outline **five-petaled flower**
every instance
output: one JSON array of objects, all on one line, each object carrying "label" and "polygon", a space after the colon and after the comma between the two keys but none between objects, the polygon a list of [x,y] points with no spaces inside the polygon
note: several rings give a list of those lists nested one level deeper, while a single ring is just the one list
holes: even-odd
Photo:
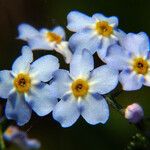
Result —
[{"label": "five-petaled flower", "polygon": [[39,149],[41,146],[40,142],[38,140],[34,139],[29,139],[26,132],[24,132],[20,130],[15,126],[9,126],[5,131],[3,135],[3,138],[7,141],[13,143],[17,145],[22,149],[30,150],[35,149]]},{"label": "five-petaled flower", "polygon": [[65,40],[65,33],[64,29],[60,26],[55,27],[53,30],[49,30],[44,28],[39,31],[37,30],[33,27],[27,24],[20,24],[18,28],[19,34],[18,39],[23,39],[21,40],[27,41],[32,50],[42,50],[40,49],[47,50],[54,50],[61,54],[62,54],[66,61],[66,63],[69,63],[71,59],[72,54],[68,46],[68,41]]},{"label": "five-petaled flower", "polygon": [[101,94],[105,94],[113,90],[116,86],[118,82],[118,71],[115,70],[106,65],[104,65],[95,69],[94,68],[94,61],[92,56],[89,51],[85,49],[84,51],[78,50],[76,51],[73,56],[70,65],[70,72],[67,71],[62,69],[58,70],[54,73],[53,83],[51,84],[56,86],[58,96],[61,100],[57,103],[53,111],[53,118],[58,121],[61,125],[63,127],[68,127],[74,124],[79,117],[81,115],[89,124],[93,124],[94,125],[99,123],[103,123],[103,124],[108,120],[109,114],[109,110],[108,105],[105,99]]},{"label": "five-petaled flower", "polygon": [[119,76],[119,79],[122,85],[124,90],[130,91],[133,90],[137,90],[141,88],[143,84],[146,86],[150,86],[150,66],[149,43],[149,39],[147,35],[144,33],[143,32],[136,34],[130,33],[126,35],[122,42],[122,46],[116,45],[111,46],[108,50],[108,54],[105,60],[111,67],[120,70],[122,70]]},{"label": "five-petaled flower", "polygon": [[114,16],[110,17],[105,17],[104,15],[97,13],[90,17],[84,14],[77,11],[72,11],[67,15],[68,24],[67,28],[71,31],[75,32],[77,33],[73,34],[69,40],[69,44],[72,49],[74,50],[79,48],[80,49],[86,48],[93,54],[97,51],[98,54],[101,59],[102,59],[106,56],[107,52],[107,48],[111,45],[118,42],[122,42],[121,41],[125,34],[124,32],[118,29],[117,28],[118,24],[118,20],[117,17]]},{"label": "five-petaled flower", "polygon": [[31,64],[33,60],[33,56],[32,52],[29,47],[25,46],[24,46],[22,50],[22,55],[15,60],[12,67],[12,71],[5,70],[1,71],[0,72],[0,97],[3,98],[8,99],[6,104],[5,113],[7,118],[10,119],[16,120],[17,124],[19,125],[23,125],[28,122],[31,116],[31,110],[33,109],[39,116],[43,116],[46,115],[51,112],[53,108],[56,104],[57,102],[57,98],[55,92],[55,86],[44,83],[48,81],[53,78],[52,77],[53,72],[57,70],[59,67],[58,59],[56,57],[49,55],[44,56],[38,59]]}]

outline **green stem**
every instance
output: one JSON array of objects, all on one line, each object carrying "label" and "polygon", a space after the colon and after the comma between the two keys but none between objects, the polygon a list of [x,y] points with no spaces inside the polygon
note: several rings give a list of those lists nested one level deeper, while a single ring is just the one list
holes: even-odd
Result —
[{"label": "green stem", "polygon": [[3,138],[2,125],[0,123],[0,150],[5,150],[5,146]]},{"label": "green stem", "polygon": [[117,102],[113,96],[107,96],[105,97],[108,102],[111,106],[122,114],[123,114],[123,107],[118,103]]}]

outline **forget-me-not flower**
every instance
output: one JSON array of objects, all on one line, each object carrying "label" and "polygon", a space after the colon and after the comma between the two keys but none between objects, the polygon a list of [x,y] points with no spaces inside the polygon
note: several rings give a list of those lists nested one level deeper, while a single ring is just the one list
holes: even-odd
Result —
[{"label": "forget-me-not flower", "polygon": [[76,32],[76,33],[72,35],[69,41],[70,47],[74,50],[79,48],[81,49],[85,48],[89,49],[92,54],[93,54],[97,51],[98,54],[101,59],[102,59],[106,56],[107,50],[108,47],[113,44],[119,41],[121,41],[125,34],[124,32],[118,29],[117,30],[118,22],[118,18],[114,16],[110,17],[106,17],[103,15],[99,13],[94,14],[92,17],[90,17],[84,14],[77,11],[72,11],[68,14],[67,18],[68,22],[67,28],[71,31]]},{"label": "forget-me-not flower", "polygon": [[30,150],[33,149],[39,149],[41,146],[40,142],[38,140],[34,139],[29,139],[26,132],[24,132],[18,129],[17,127],[13,126],[9,126],[6,130],[3,135],[3,138],[7,141],[13,143],[17,145],[22,149]]},{"label": "forget-me-not flower", "polygon": [[31,116],[31,110],[33,109],[35,113],[36,113],[40,116],[42,116],[46,115],[51,112],[54,106],[56,105],[57,101],[55,90],[55,86],[44,83],[48,81],[53,78],[52,77],[53,72],[57,70],[59,67],[58,59],[56,57],[49,55],[44,56],[38,59],[32,63],[33,59],[33,54],[30,48],[26,46],[24,46],[22,50],[22,55],[16,59],[12,66],[12,71],[6,70],[0,71],[0,97],[6,99],[8,99],[6,105],[5,110],[6,118],[16,120],[17,124],[19,125],[23,125],[28,122]]},{"label": "forget-me-not flower", "polygon": [[147,35],[144,33],[143,32],[136,34],[130,33],[126,35],[122,42],[122,46],[120,46],[116,44],[112,46],[109,48],[107,57],[105,58],[105,62],[106,62],[112,67],[119,70],[122,70],[120,74],[119,79],[122,85],[124,90],[129,91],[133,90],[137,90],[141,88],[143,84],[146,86],[150,86],[150,66],[149,43],[149,39]]},{"label": "forget-me-not flower", "polygon": [[116,86],[118,82],[118,71],[115,70],[106,65],[104,65],[95,69],[94,68],[94,62],[92,54],[87,50],[77,50],[74,54],[71,61],[70,66],[70,72],[67,71],[62,69],[58,70],[54,73],[54,81],[51,83],[57,87],[57,92],[58,96],[61,100],[57,103],[53,111],[53,118],[58,121],[61,125],[63,127],[68,127],[74,124],[79,117],[80,115],[90,124],[94,125],[99,123],[103,123],[103,124],[108,120],[109,116],[109,110],[108,105],[105,99],[102,95],[107,93],[113,90]]},{"label": "forget-me-not flower", "polygon": [[18,39],[23,39],[21,40],[27,41],[32,50],[54,50],[61,54],[62,54],[66,61],[66,63],[69,63],[71,59],[72,54],[68,46],[68,41],[65,40],[65,33],[64,29],[60,26],[55,27],[53,30],[49,30],[44,28],[38,31],[33,27],[27,24],[20,24],[18,28],[19,34]]}]

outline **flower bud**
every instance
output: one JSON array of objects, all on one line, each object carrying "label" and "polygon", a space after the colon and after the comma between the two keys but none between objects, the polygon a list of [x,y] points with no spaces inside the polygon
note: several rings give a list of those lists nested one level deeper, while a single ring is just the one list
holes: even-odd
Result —
[{"label": "flower bud", "polygon": [[141,120],[144,116],[144,112],[142,107],[138,104],[136,103],[134,103],[130,105],[125,109],[125,118],[129,120],[129,122],[134,123],[138,123],[140,120],[141,122]]}]

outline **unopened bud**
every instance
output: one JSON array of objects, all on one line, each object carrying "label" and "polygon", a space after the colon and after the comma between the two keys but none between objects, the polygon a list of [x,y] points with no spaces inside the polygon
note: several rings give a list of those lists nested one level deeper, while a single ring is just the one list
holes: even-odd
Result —
[{"label": "unopened bud", "polygon": [[125,109],[125,118],[129,120],[129,122],[134,123],[138,123],[140,120],[141,122],[141,120],[144,116],[144,112],[142,107],[138,104],[136,103],[134,103],[130,105]]}]

